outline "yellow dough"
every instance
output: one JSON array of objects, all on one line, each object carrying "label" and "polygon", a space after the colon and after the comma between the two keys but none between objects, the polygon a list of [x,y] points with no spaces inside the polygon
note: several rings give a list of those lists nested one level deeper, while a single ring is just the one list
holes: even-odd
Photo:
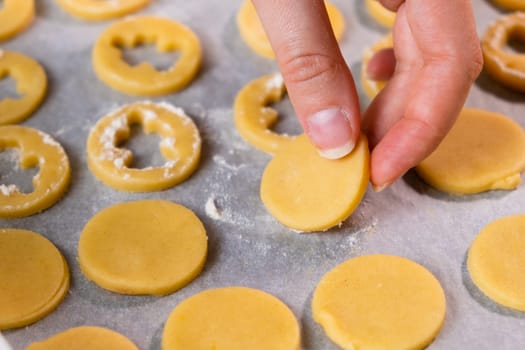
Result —
[{"label": "yellow dough", "polygon": [[525,167],[525,133],[517,123],[505,116],[497,113],[475,109],[463,109],[460,114],[454,126],[436,150],[416,167],[418,174],[429,184],[437,189],[450,193],[461,194],[470,194],[497,189],[507,190],[516,188],[521,182],[520,174]]},{"label": "yellow dough", "polygon": [[394,26],[396,15],[396,13],[391,11],[386,8],[377,0],[365,0],[365,4],[368,12],[372,18],[382,25],[390,28]]},{"label": "yellow dough", "polygon": [[101,327],[85,326],[68,329],[45,340],[33,343],[28,346],[25,350],[138,350],[138,348],[126,337],[114,331]]},{"label": "yellow dough", "polygon": [[97,213],[85,226],[81,234],[78,247],[78,258],[81,269],[87,278],[104,288],[122,294],[144,294],[163,295],[171,293],[185,286],[199,274],[205,263],[207,251],[207,236],[202,223],[192,211],[178,204],[161,200],[144,200],[113,205]]},{"label": "yellow dough", "polygon": [[[245,0],[239,9],[237,16],[237,23],[241,36],[245,42],[253,51],[262,56],[270,59],[274,59],[275,55],[268,39],[265,31],[253,5],[251,0]],[[327,1],[325,3],[328,14],[336,39],[340,40],[343,34],[345,27],[345,22],[343,16],[336,6]]]},{"label": "yellow dough", "polygon": [[174,309],[166,322],[162,338],[162,350],[184,349],[201,350],[291,350],[299,350],[300,344],[300,335],[298,323],[293,314],[280,300],[265,292],[254,289],[242,287],[228,287],[203,291],[185,300]]},{"label": "yellow dough", "polygon": [[14,99],[12,98],[7,98],[0,100],[0,125],[10,124],[20,122],[29,117],[34,110],[40,105],[45,95],[47,87],[47,79],[45,71],[40,64],[33,59],[16,52],[6,51],[0,49],[0,80],[8,76],[12,77],[16,82],[17,91],[22,97]]},{"label": "yellow dough", "polygon": [[234,114],[235,124],[240,135],[249,143],[253,146],[272,155],[288,144],[295,137],[285,134],[278,134],[268,129],[278,120],[278,114],[276,110],[266,105],[277,102],[282,98],[285,92],[285,88],[283,79],[280,73],[274,73],[262,77],[252,81],[243,88],[237,95],[234,106]]},{"label": "yellow dough", "polygon": [[[152,16],[129,17],[111,25],[105,29],[96,42],[93,51],[93,63],[95,72],[99,79],[114,89],[130,95],[151,96],[164,95],[181,89],[191,82],[200,67],[201,59],[201,46],[198,38],[190,29],[174,21],[165,18]],[[157,51],[161,52],[179,51],[181,57],[168,69],[164,71],[159,71],[146,61],[132,67],[122,59],[121,47],[126,48],[131,48],[145,44],[156,44]]]},{"label": "yellow dough", "polygon": [[420,265],[405,258],[387,255],[369,255],[351,259],[339,265],[325,275],[319,283],[313,295],[312,307],[314,319],[321,324],[329,338],[345,350],[417,350],[425,348],[437,335],[444,321],[446,308],[445,296],[439,282],[430,272]]},{"label": "yellow dough", "polygon": [[342,159],[332,160],[322,158],[316,149],[309,141],[305,135],[301,135],[284,148],[269,162],[262,176],[260,191],[261,198],[268,211],[280,222],[289,228],[305,232],[325,230],[337,225],[347,218],[359,204],[366,190],[369,179],[369,151],[366,137],[362,135],[352,153]]},{"label": "yellow dough", "polygon": [[59,5],[66,11],[79,19],[91,21],[98,21],[110,19],[123,16],[137,11],[149,4],[150,0],[103,0],[105,1],[97,0],[56,0]]},{"label": "yellow dough", "polygon": [[470,275],[473,281],[482,292],[499,304],[525,312],[525,215],[515,215],[496,220],[483,228],[472,244],[468,254],[467,264]]},{"label": "yellow dough", "polygon": [[6,329],[26,326],[41,319],[50,313],[61,303],[69,288],[69,272],[67,264],[62,255],[52,243],[44,237],[31,231],[15,229],[0,229],[0,329]]},{"label": "yellow dough", "polygon": [[[484,61],[484,68],[492,77],[508,87],[520,92],[525,93],[525,54],[522,52],[511,52],[509,49],[509,42],[513,39],[520,40],[521,43],[525,42],[525,12],[517,11],[501,17],[489,25],[482,39],[481,43]],[[525,6],[525,0],[520,0],[524,8]]]},{"label": "yellow dough", "polygon": [[519,11],[525,11],[525,1],[521,0],[493,0],[494,3],[499,6],[505,9]]},{"label": "yellow dough", "polygon": [[[107,185],[120,190],[134,192],[157,191],[171,187],[187,179],[196,169],[199,163],[201,147],[201,139],[197,128],[191,119],[180,109],[166,103],[137,102],[125,106],[115,111],[98,121],[89,134],[87,144],[88,165],[93,174],[101,181]],[[130,137],[130,127],[133,123],[142,125],[146,133],[157,133],[161,139],[159,146],[160,152],[167,161],[163,166],[140,169],[132,168],[133,156],[131,151],[117,146]]]},{"label": "yellow dough", "polygon": [[68,186],[70,178],[70,170],[69,161],[65,152],[61,146],[47,134],[31,128],[13,125],[9,126],[0,126],[0,153],[8,148],[15,148],[19,150],[20,166],[23,169],[39,166],[39,171],[33,178],[33,193],[22,193],[14,184],[0,184],[0,218],[15,218],[27,216],[37,213],[53,205],[62,197]]},{"label": "yellow dough", "polygon": [[[393,46],[393,41],[392,34],[390,33],[377,42],[372,46],[364,51],[363,55],[363,59],[361,67],[361,82],[363,90],[370,99],[374,99],[377,94],[383,89],[387,82],[388,81],[379,81],[373,80],[368,78],[367,71],[368,64],[374,54],[383,49],[392,48]],[[372,0],[372,1],[376,2],[376,0]]]},{"label": "yellow dough", "polygon": [[35,5],[34,0],[4,0],[2,9],[0,7],[0,41],[11,38],[19,33],[29,26],[34,17],[35,11]]}]

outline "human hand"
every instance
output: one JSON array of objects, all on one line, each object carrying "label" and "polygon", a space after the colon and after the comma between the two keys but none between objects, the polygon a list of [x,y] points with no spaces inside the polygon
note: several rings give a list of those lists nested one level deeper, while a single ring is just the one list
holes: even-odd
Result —
[{"label": "human hand", "polygon": [[[379,52],[370,62],[368,73],[373,78],[392,78],[365,112],[363,126],[371,145],[371,183],[379,190],[389,185],[426,157],[436,148],[453,124],[466,99],[470,87],[482,68],[482,58],[470,0],[379,0],[385,7],[398,12],[394,29],[394,51]],[[352,151],[360,131],[360,113],[356,91],[352,76],[343,58],[332,32],[323,0],[252,0],[255,6],[275,52],[293,106],[306,133],[324,156],[335,159]]]}]

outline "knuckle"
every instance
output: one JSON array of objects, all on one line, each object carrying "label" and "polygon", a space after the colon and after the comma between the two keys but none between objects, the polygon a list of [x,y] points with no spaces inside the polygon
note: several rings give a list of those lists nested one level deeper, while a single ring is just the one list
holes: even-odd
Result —
[{"label": "knuckle", "polygon": [[315,83],[316,84],[322,85],[336,78],[336,77],[341,71],[343,63],[342,63],[335,57],[328,55],[313,53],[302,54],[302,53],[293,55],[287,59],[285,59],[281,67],[281,71],[286,78],[288,82],[295,84]]}]

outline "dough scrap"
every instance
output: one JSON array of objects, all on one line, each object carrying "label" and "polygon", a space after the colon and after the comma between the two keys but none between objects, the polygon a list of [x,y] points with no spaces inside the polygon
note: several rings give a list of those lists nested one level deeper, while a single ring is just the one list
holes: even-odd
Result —
[{"label": "dough scrap", "polygon": [[8,148],[19,148],[20,165],[22,169],[38,166],[40,171],[33,177],[33,193],[23,193],[14,185],[0,184],[0,218],[16,218],[28,216],[39,212],[55,204],[63,195],[67,189],[70,179],[70,167],[68,158],[61,145],[47,134],[32,128],[13,125],[0,126],[0,152]]},{"label": "dough scrap", "polygon": [[[389,33],[369,48],[366,49],[363,54],[363,59],[361,67],[361,84],[363,89],[365,93],[371,100],[383,89],[387,82],[388,81],[381,81],[369,79],[367,73],[367,68],[370,61],[373,56],[379,51],[383,49],[392,48],[393,46],[393,40],[392,33]],[[379,2],[375,0],[371,0],[375,3],[379,4],[381,6]]]},{"label": "dough scrap", "polygon": [[[521,43],[525,43],[525,12],[516,11],[516,12],[500,17],[489,26],[482,40],[482,49],[484,60],[484,68],[492,77],[508,87],[521,92],[525,92],[525,54],[509,52],[506,47],[512,38],[518,39]],[[521,4],[525,9],[525,1],[520,0]]]},{"label": "dough scrap", "polygon": [[[131,95],[146,96],[153,96],[164,95],[181,89],[190,83],[199,69],[201,61],[201,48],[199,39],[189,28],[175,21],[160,17],[152,16],[137,16],[118,21],[105,29],[96,42],[94,46],[92,59],[95,72],[99,79],[115,90]],[[122,53],[119,47],[132,48],[144,44],[156,44],[158,52],[180,51],[180,56],[173,66],[164,71],[158,71],[148,62],[143,62],[135,66],[131,66],[122,59]]]},{"label": "dough scrap", "polygon": [[312,307],[314,320],[322,325],[329,338],[345,350],[388,350],[423,349],[436,337],[444,321],[446,305],[445,295],[439,282],[430,272],[420,265],[405,258],[379,254],[353,258],[339,265],[325,275],[319,283],[313,295]]},{"label": "dough scrap", "polygon": [[298,324],[293,314],[285,304],[275,297],[263,291],[244,287],[227,287],[203,291],[181,302],[172,312],[165,325],[162,338],[162,350],[181,349],[204,350],[217,349],[240,350],[299,350],[300,344],[300,333]]},{"label": "dough scrap", "polygon": [[[250,0],[245,0],[239,9],[237,16],[237,25],[242,38],[245,42],[253,51],[262,56],[270,59],[274,59],[275,55],[263,27],[257,14],[254,6]],[[328,14],[336,39],[340,40],[343,35],[345,27],[345,21],[343,16],[336,6],[326,0],[325,3]]]},{"label": "dough scrap", "polygon": [[237,130],[244,139],[253,146],[261,150],[273,155],[293,140],[295,136],[275,133],[269,129],[278,119],[278,114],[276,110],[266,105],[277,102],[282,98],[285,93],[285,88],[284,81],[280,73],[274,73],[262,77],[252,81],[245,86],[238,94],[235,100],[234,109],[234,117]]},{"label": "dough scrap", "polygon": [[499,219],[484,227],[475,239],[470,248],[468,254],[467,265],[471,278],[478,288],[491,299],[498,303],[525,312],[525,215],[521,214]]},{"label": "dough scrap", "polygon": [[32,343],[25,350],[138,350],[138,348],[127,338],[119,333],[106,328],[91,326],[82,326],[69,329],[63,332],[56,334],[45,340]]},{"label": "dough scrap", "polygon": [[[201,147],[201,140],[198,129],[191,119],[185,114],[183,110],[166,103],[136,102],[122,107],[99,120],[88,136],[87,145],[88,165],[93,174],[101,181],[107,185],[116,189],[133,192],[160,191],[171,187],[187,179],[196,169],[199,163]],[[130,137],[130,127],[133,123],[142,125],[146,133],[157,133],[162,138],[159,144],[160,152],[167,161],[163,166],[140,169],[130,167],[133,161],[133,155],[131,151],[117,146]]]},{"label": "dough scrap", "polygon": [[467,108],[462,110],[454,126],[436,150],[416,167],[417,173],[429,184],[437,189],[454,194],[470,194],[497,189],[507,190],[516,188],[521,182],[520,174],[525,168],[525,133],[519,125],[508,117],[497,113],[476,109]]},{"label": "dough scrap", "polygon": [[0,229],[0,311],[0,329],[8,329],[26,326],[41,319],[53,311],[61,303],[69,288],[69,271],[66,261],[56,247],[46,238],[31,231],[16,229]]},{"label": "dough scrap", "polygon": [[11,38],[18,34],[29,26],[33,19],[35,14],[35,4],[34,0],[3,0],[3,6],[0,10],[0,41],[6,40]]},{"label": "dough scrap", "polygon": [[355,148],[347,157],[335,160],[329,160],[321,157],[305,135],[301,135],[284,148],[269,162],[262,176],[260,191],[261,198],[268,211],[282,224],[292,229],[307,232],[325,230],[340,223],[348,217],[359,204],[366,190],[369,180],[369,151],[366,137],[362,134]]},{"label": "dough scrap", "polygon": [[142,294],[163,295],[172,293],[186,285],[199,274],[205,263],[207,251],[207,238],[204,226],[193,212],[179,204],[161,200],[143,200],[113,205],[101,211],[91,218],[82,231],[78,247],[78,258],[81,269],[85,276],[103,288],[122,294]]},{"label": "dough scrap", "polygon": [[67,12],[73,16],[83,20],[92,21],[101,21],[119,17],[135,12],[146,6],[150,3],[150,0],[108,0],[104,1],[98,0],[57,0],[57,3]]},{"label": "dough scrap", "polygon": [[375,0],[365,0],[365,5],[370,16],[380,24],[391,29],[394,25],[396,16],[396,13],[389,10],[382,5],[379,1]]},{"label": "dough scrap", "polygon": [[22,97],[14,99],[12,98],[7,98],[0,100],[0,125],[11,124],[23,121],[32,114],[32,113],[40,104],[45,96],[47,88],[47,79],[45,71],[40,64],[31,58],[16,52],[8,51],[0,49],[0,80],[7,76],[11,76],[16,82],[17,91]]}]

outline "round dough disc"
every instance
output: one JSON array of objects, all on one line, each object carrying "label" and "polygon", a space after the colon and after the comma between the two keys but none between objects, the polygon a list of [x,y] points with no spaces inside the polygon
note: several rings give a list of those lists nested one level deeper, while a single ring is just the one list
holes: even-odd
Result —
[{"label": "round dough disc", "polygon": [[351,154],[343,158],[335,160],[329,160],[321,157],[305,135],[301,135],[282,148],[266,167],[261,180],[260,194],[263,202],[267,209],[279,222],[292,229],[307,232],[325,230],[340,223],[348,217],[359,204],[366,190],[369,179],[369,152],[366,137],[362,135]]},{"label": "round dough disc", "polygon": [[43,341],[32,343],[25,350],[139,350],[129,339],[114,331],[105,328],[89,326],[83,326],[70,329],[55,335]]},{"label": "round dough disc", "polygon": [[80,266],[85,276],[103,288],[122,294],[145,294],[162,295],[171,293],[185,286],[199,274],[204,265],[207,252],[207,238],[204,226],[194,213],[181,205],[161,200],[144,200],[113,205],[99,212],[85,226],[79,239],[78,254]]},{"label": "round dough disc", "polygon": [[299,350],[300,342],[300,334],[298,324],[292,312],[280,300],[269,294],[255,289],[240,287],[228,287],[204,291],[185,300],[176,307],[167,320],[162,337],[162,350],[182,349],[203,350],[217,349],[240,350]]},{"label": "round dough disc", "polygon": [[417,172],[429,185],[446,192],[460,194],[471,194],[496,189],[515,189],[521,181],[520,174],[525,167],[525,133],[517,123],[505,116],[497,113],[476,109],[463,109],[460,114],[454,126],[436,150],[416,167]]},{"label": "round dough disc", "polygon": [[467,264],[470,275],[473,281],[482,292],[499,304],[525,312],[525,215],[515,215],[496,220],[482,229],[469,250]]},{"label": "round dough disc", "polygon": [[62,255],[52,243],[44,237],[31,231],[15,229],[0,229],[0,329],[6,329],[26,326],[44,317],[56,308],[64,298],[69,288],[69,272],[68,267]]},{"label": "round dough disc", "polygon": [[322,325],[329,338],[344,349],[381,350],[423,349],[433,340],[438,333],[444,321],[446,305],[445,296],[439,282],[430,272],[420,265],[402,257],[386,255],[369,255],[351,259],[336,267],[324,276],[315,290],[312,303],[314,319]]}]

